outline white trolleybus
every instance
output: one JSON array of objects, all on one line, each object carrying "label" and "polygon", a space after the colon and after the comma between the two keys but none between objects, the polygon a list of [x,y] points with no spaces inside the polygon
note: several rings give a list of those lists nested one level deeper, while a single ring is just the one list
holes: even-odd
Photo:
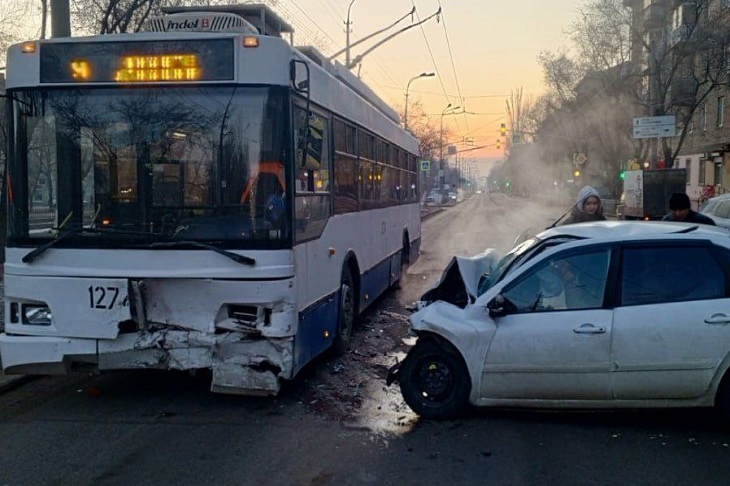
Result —
[{"label": "white trolleybus", "polygon": [[212,392],[274,395],[283,379],[291,379],[311,360],[327,350],[343,352],[349,344],[354,320],[374,299],[400,279],[403,266],[417,258],[420,242],[417,141],[399,126],[398,116],[343,66],[325,61],[313,49],[291,47],[292,29],[267,7],[245,5],[202,11],[180,8],[149,21],[143,33],[43,40],[11,46],[7,61],[6,99],[9,112],[8,231],[5,267],[5,333],[0,335],[0,353],[6,374],[55,374],[88,365],[100,369],[212,369]]}]

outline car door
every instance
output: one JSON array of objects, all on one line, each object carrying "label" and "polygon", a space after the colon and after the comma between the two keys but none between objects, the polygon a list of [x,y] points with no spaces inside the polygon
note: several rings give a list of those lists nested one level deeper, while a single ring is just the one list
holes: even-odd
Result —
[{"label": "car door", "polygon": [[728,279],[722,265],[722,254],[728,252],[705,242],[681,242],[665,243],[657,242],[652,244],[626,245],[623,249],[619,292],[620,300],[615,312],[611,358],[615,368],[612,372],[612,386],[615,399],[669,399],[698,397],[707,391],[721,361],[728,352],[730,340],[730,301],[727,285]]},{"label": "car door", "polygon": [[567,250],[541,260],[513,281],[506,284],[500,295],[504,300],[504,315],[495,316],[496,331],[486,354],[480,389],[483,399],[611,399],[609,374],[612,310],[605,305],[612,251],[610,247],[603,246],[582,250]]}]

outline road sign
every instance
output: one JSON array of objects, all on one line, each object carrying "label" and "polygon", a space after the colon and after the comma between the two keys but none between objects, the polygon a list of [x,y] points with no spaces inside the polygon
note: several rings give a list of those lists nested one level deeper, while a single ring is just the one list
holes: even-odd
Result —
[{"label": "road sign", "polygon": [[520,144],[521,142],[521,134],[513,134],[512,137],[512,144],[515,145]]},{"label": "road sign", "polygon": [[676,116],[672,115],[668,116],[642,117],[633,119],[633,138],[638,139],[672,137],[676,136]]},{"label": "road sign", "polygon": [[421,171],[428,172],[430,171],[430,161],[428,160],[422,160],[421,159],[420,164]]},{"label": "road sign", "polygon": [[578,153],[574,154],[574,162],[578,165],[584,165],[587,160],[587,156],[583,153]]}]

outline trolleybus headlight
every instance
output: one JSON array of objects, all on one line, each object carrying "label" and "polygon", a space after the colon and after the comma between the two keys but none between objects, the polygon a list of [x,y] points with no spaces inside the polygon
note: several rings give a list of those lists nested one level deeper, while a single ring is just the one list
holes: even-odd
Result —
[{"label": "trolleybus headlight", "polygon": [[24,304],[22,307],[22,320],[23,324],[34,325],[40,325],[47,326],[52,324],[52,314],[49,307],[44,305]]}]

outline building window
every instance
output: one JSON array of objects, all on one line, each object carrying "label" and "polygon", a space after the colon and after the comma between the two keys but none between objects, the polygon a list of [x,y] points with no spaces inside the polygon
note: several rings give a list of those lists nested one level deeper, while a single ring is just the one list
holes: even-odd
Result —
[{"label": "building window", "polygon": [[706,171],[706,160],[701,159],[699,163],[698,184],[701,185],[705,185],[706,177],[705,175]]},{"label": "building window", "polygon": [[724,96],[721,96],[717,98],[717,115],[716,126],[721,128],[724,124]]},{"label": "building window", "polygon": [[699,119],[700,129],[701,131],[705,131],[707,127],[706,106],[703,102],[699,109]]},{"label": "building window", "polygon": [[723,185],[722,180],[722,167],[723,167],[721,162],[722,158],[719,158],[720,162],[717,162],[713,163],[714,171],[714,184],[717,185],[721,186]]},{"label": "building window", "polygon": [[691,182],[692,164],[692,159],[690,158],[686,158],[685,161],[686,177],[687,184],[688,186]]}]

